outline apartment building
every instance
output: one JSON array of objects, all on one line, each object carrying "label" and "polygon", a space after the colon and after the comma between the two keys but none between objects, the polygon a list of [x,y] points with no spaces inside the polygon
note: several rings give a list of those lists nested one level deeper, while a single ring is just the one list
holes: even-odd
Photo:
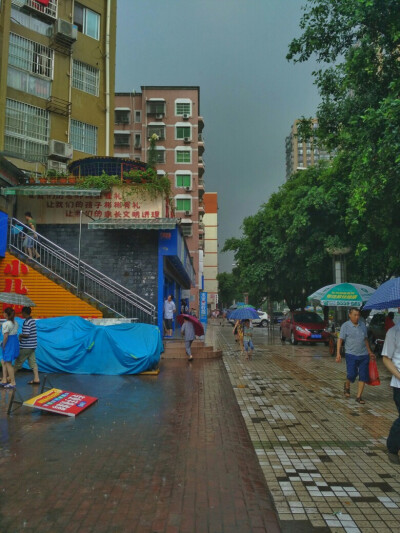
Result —
[{"label": "apartment building", "polygon": [[205,234],[204,239],[204,290],[207,294],[208,310],[211,312],[218,307],[218,282],[217,278],[218,270],[218,194],[215,192],[206,192],[203,197],[205,209],[205,213],[203,220]]},{"label": "apartment building", "polygon": [[0,153],[23,171],[42,173],[48,168],[63,172],[70,161],[93,155],[113,155],[113,128],[116,32],[116,0],[11,0],[1,2],[0,11],[1,66],[0,77]]},{"label": "apartment building", "polygon": [[178,218],[189,248],[196,274],[196,288],[191,290],[189,306],[198,310],[198,298],[203,282],[203,271],[204,230],[202,219],[205,211],[203,202],[204,186],[203,176],[205,171],[204,161],[202,157],[205,149],[203,135],[204,120],[200,113],[200,88],[196,86],[141,86],[141,93],[115,93],[114,155],[118,157],[126,157],[148,162],[149,139],[153,134],[157,134],[157,173],[166,174],[170,177],[176,217]]},{"label": "apartment building", "polygon": [[[292,126],[290,133],[285,139],[286,163],[286,179],[289,179],[290,177],[296,170],[308,168],[321,160],[329,160],[331,156],[328,152],[319,147],[314,143],[315,139],[311,138],[304,142],[297,137],[297,127],[300,120],[296,120]],[[317,119],[312,119],[312,125],[314,132],[318,127],[318,123]]]}]

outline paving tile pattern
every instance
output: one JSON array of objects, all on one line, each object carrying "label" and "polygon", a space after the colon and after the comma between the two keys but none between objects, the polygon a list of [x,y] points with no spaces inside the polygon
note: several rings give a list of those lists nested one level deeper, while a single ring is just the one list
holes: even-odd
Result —
[{"label": "paving tile pattern", "polygon": [[[7,417],[5,413],[9,392],[0,391],[0,533],[86,533],[90,532],[185,533],[278,533],[280,529],[266,483],[222,360],[195,361],[192,365],[184,361],[162,361],[159,377],[54,375],[50,378],[54,386],[99,397],[99,402],[75,419],[37,411],[23,407]],[[17,374],[18,389],[24,398],[34,395],[26,384],[27,375]]]},{"label": "paving tile pattern", "polygon": [[352,387],[352,399],[345,399],[342,392],[345,375],[345,364],[336,364],[325,346],[291,346],[280,342],[278,329],[270,330],[255,329],[255,352],[252,361],[245,361],[240,355],[230,327],[222,327],[214,337],[224,352],[224,362],[266,480],[278,512],[284,531],[294,531],[347,533],[400,532],[400,467],[389,462],[386,455],[385,441],[392,422],[397,416],[389,384],[390,378],[381,361],[377,361],[382,382],[380,387],[367,387],[364,393],[365,407],[355,403],[356,386]]}]

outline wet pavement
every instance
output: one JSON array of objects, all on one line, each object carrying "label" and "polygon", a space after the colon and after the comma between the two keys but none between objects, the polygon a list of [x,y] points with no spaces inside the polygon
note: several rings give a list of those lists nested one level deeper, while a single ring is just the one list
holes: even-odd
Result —
[{"label": "wet pavement", "polygon": [[[262,470],[253,447],[222,360],[197,360],[192,365],[183,360],[162,361],[160,376],[94,376],[50,375],[51,384],[55,387],[98,397],[100,401],[75,418],[71,418],[22,407],[7,417],[6,412],[10,392],[0,390],[0,532],[71,533],[102,532],[173,533],[219,533],[280,532]],[[17,377],[18,391],[25,400],[40,391],[25,384],[32,376],[28,373],[19,373]]]},{"label": "wet pavement", "polygon": [[252,361],[245,361],[234,342],[231,327],[218,328],[214,335],[219,348],[224,349],[224,363],[280,519],[283,531],[314,533],[383,533],[400,531],[400,466],[390,463],[387,458],[385,442],[391,425],[397,414],[389,384],[390,376],[379,359],[378,364],[382,384],[377,387],[366,386],[363,396],[367,403],[361,406],[355,402],[356,386],[352,386],[351,399],[343,397],[343,385],[345,377],[345,363],[337,364],[324,345],[309,346],[281,344],[278,329],[255,329],[254,339],[256,348]]}]

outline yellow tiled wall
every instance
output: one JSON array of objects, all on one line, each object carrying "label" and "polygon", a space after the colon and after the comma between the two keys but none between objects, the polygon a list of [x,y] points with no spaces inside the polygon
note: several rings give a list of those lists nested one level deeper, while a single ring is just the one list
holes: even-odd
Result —
[{"label": "yellow tiled wall", "polygon": [[[87,318],[100,318],[104,315],[94,307],[77,297],[45,276],[24,263],[6,251],[6,257],[0,259],[0,292],[14,292],[25,293],[29,298],[35,302],[36,306],[32,308],[32,316],[35,318],[46,318],[51,317],[75,315]],[[17,314],[21,310],[16,308]]]}]

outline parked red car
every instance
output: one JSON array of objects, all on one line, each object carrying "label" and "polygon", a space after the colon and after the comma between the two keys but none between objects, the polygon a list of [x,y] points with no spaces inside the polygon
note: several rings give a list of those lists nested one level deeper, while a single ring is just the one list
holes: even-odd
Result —
[{"label": "parked red car", "polygon": [[330,333],[326,329],[328,324],[321,316],[314,312],[306,311],[295,311],[287,313],[280,325],[280,335],[281,341],[290,340],[291,344],[296,345],[300,342],[315,343],[320,342],[324,342],[325,346],[329,344]]}]

